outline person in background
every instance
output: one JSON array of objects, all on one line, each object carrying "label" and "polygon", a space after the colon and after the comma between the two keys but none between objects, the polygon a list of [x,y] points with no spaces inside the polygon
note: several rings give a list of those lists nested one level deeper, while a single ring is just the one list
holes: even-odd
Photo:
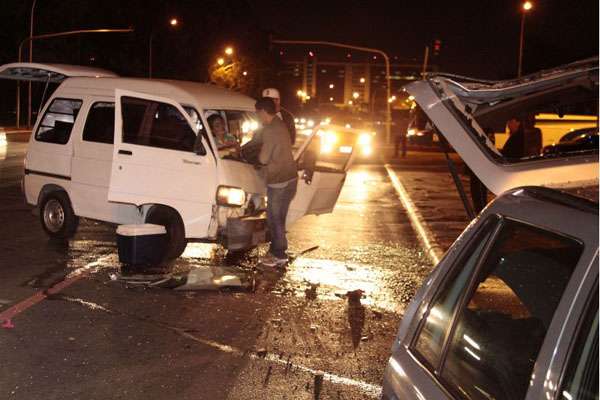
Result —
[{"label": "person in background", "polygon": [[530,157],[531,156],[537,156],[541,154],[542,148],[542,133],[540,129],[535,127],[535,114],[528,114],[523,117],[521,121],[524,133],[524,156]]},{"label": "person in background", "polygon": [[518,159],[524,157],[525,153],[525,143],[524,134],[525,134],[521,120],[517,118],[512,118],[506,122],[507,127],[509,135],[508,139],[504,145],[501,151],[502,155],[507,158],[513,158]]},{"label": "person in background", "polygon": [[284,123],[289,133],[291,141],[292,146],[294,145],[296,136],[296,130],[295,126],[294,117],[291,113],[281,106],[280,97],[279,91],[274,88],[268,88],[263,90],[262,96],[273,99],[276,109],[276,114]]},{"label": "person in background", "polygon": [[256,102],[255,106],[257,115],[263,126],[261,135],[262,139],[262,144],[258,158],[263,170],[267,188],[267,223],[271,239],[270,247],[268,254],[260,259],[261,264],[274,267],[284,265],[289,261],[286,252],[288,245],[286,234],[286,219],[290,204],[296,193],[298,176],[296,164],[293,157],[290,136],[285,124],[276,114],[276,106],[272,98],[264,97]]}]

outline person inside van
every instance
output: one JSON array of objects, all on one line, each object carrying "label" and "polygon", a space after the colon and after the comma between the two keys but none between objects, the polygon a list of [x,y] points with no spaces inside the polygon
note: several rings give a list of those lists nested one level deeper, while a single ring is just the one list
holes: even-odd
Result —
[{"label": "person inside van", "polygon": [[239,145],[237,141],[236,137],[227,132],[226,127],[225,121],[221,115],[217,114],[211,114],[207,119],[210,129],[213,135],[216,142],[217,148],[219,151],[220,155],[227,155],[233,152],[237,149]]}]

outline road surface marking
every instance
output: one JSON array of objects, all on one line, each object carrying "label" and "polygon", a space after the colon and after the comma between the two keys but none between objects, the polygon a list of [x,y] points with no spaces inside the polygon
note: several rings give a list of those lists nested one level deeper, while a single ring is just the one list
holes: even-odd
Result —
[{"label": "road surface marking", "polygon": [[142,322],[166,329],[186,338],[224,353],[230,354],[239,357],[248,357],[254,360],[260,361],[264,361],[285,366],[287,368],[293,368],[312,375],[322,375],[324,380],[335,384],[349,386],[359,389],[362,393],[371,398],[380,398],[382,390],[380,385],[373,384],[318,370],[291,362],[290,359],[284,359],[280,355],[266,352],[262,353],[254,351],[244,351],[235,347],[193,335],[190,332],[183,328],[174,327],[162,322],[150,319],[143,318],[124,312],[116,311],[82,299],[63,296],[60,299],[78,304],[95,311],[100,311],[109,314],[135,318]]},{"label": "road surface marking", "polygon": [[438,264],[443,254],[441,247],[436,241],[427,224],[412,201],[408,193],[395,172],[388,163],[385,166],[393,186],[398,194],[401,201],[414,228],[434,265]]},{"label": "road surface marking", "polygon": [[307,373],[314,375],[323,375],[323,379],[332,383],[337,384],[354,387],[360,390],[366,395],[372,398],[380,398],[382,390],[381,386],[345,377],[319,370],[314,369],[297,364],[294,364],[278,355],[272,353],[268,353],[261,355],[255,352],[244,352],[239,349],[210,340],[204,339],[191,334],[180,328],[168,328],[185,337],[223,352],[233,354],[238,356],[242,356],[246,355],[255,360],[265,360],[276,364],[293,367]]},{"label": "road surface marking", "polygon": [[103,260],[111,256],[106,256],[98,259],[98,260],[91,262],[80,268],[76,269],[67,275],[66,279],[62,280],[51,287],[37,292],[31,296],[0,313],[0,322],[10,321],[11,319],[47,298],[49,295],[53,295],[58,293],[87,275],[90,269],[101,264]]}]

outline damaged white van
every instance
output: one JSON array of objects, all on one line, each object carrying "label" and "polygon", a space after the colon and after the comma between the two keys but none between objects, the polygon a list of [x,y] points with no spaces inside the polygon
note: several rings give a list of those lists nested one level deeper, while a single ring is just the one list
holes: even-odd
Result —
[{"label": "damaged white van", "polygon": [[[41,224],[50,237],[67,238],[75,234],[80,217],[118,224],[154,223],[165,226],[169,240],[167,259],[177,258],[184,250],[188,241],[218,242],[231,250],[248,249],[266,240],[266,186],[254,165],[220,153],[206,118],[216,113],[223,118],[229,132],[241,141],[249,138],[258,127],[254,114],[254,100],[247,96],[210,85],[191,82],[121,78],[108,71],[86,67],[29,63],[14,63],[0,66],[0,78],[61,83],[42,108],[32,132],[25,161],[23,188],[28,203],[39,208]],[[306,155],[317,137],[313,131],[312,135],[299,138],[295,153],[299,168],[300,179],[296,196],[290,207],[288,222],[292,223],[304,215],[330,213],[334,207],[344,182],[352,157],[335,164],[326,164]],[[309,166],[303,159],[312,160]]]}]

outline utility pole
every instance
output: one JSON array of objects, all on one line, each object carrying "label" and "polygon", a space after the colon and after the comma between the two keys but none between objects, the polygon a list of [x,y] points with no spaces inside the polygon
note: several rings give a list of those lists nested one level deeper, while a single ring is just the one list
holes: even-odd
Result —
[{"label": "utility pole", "polygon": [[429,47],[427,46],[426,45],[425,49],[423,65],[422,73],[422,77],[423,79],[425,78],[428,65],[429,51]]}]

